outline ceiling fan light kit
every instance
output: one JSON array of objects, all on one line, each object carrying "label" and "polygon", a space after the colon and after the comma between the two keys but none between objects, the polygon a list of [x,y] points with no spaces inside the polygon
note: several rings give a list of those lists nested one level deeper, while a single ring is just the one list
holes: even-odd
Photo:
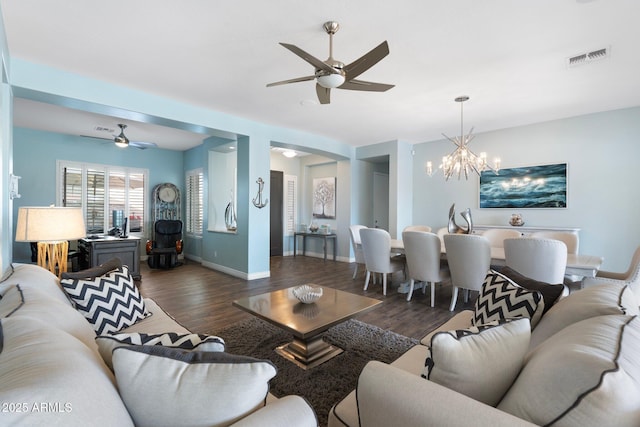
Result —
[{"label": "ceiling fan light kit", "polygon": [[315,70],[314,75],[306,76],[267,84],[267,87],[275,86],[306,81],[316,80],[316,93],[321,104],[330,104],[330,89],[341,89],[380,92],[386,91],[394,87],[393,85],[356,80],[358,76],[366,71],[390,53],[387,42],[385,41],[355,61],[347,65],[333,58],[333,36],[340,28],[339,24],[334,21],[324,22],[323,28],[330,38],[329,55],[328,60],[322,61],[294,45],[285,43],[280,44],[313,66]]},{"label": "ceiling fan light kit", "polygon": [[124,134],[124,129],[128,126],[124,124],[118,124],[121,130],[120,134],[114,138],[115,145],[122,148],[125,148],[129,146],[129,140]]}]

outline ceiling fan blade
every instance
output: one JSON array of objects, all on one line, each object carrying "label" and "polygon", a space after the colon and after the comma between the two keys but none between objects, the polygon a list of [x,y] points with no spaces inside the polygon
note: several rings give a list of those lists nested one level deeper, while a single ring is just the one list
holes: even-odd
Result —
[{"label": "ceiling fan blade", "polygon": [[157,147],[157,144],[152,142],[134,141],[129,141],[129,146],[134,147],[140,149],[154,148]]},{"label": "ceiling fan blade", "polygon": [[293,83],[307,81],[313,80],[315,79],[315,75],[311,75],[313,76],[308,76],[297,78],[282,81],[270,83],[265,86],[269,87],[286,84]]},{"label": "ceiling fan blade", "polygon": [[308,53],[294,45],[285,43],[279,43],[284,47],[288,49],[301,58],[313,66],[317,69],[323,70],[329,73],[338,75],[339,71],[331,66],[320,60]]},{"label": "ceiling fan blade", "polygon": [[317,94],[320,104],[329,104],[330,102],[330,89],[322,86],[318,84],[316,84],[316,90]]},{"label": "ceiling fan blade", "polygon": [[344,67],[347,81],[352,80],[370,68],[382,59],[389,54],[389,50],[387,41],[385,41],[358,59]]},{"label": "ceiling fan blade", "polygon": [[348,80],[337,88],[342,89],[353,90],[366,91],[383,92],[388,90],[394,87],[396,85],[385,84],[365,81],[359,80]]}]

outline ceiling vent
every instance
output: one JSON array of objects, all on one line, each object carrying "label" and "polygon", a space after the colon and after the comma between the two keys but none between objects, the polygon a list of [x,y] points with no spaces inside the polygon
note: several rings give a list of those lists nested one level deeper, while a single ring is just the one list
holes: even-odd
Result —
[{"label": "ceiling vent", "polygon": [[570,67],[575,67],[581,65],[587,64],[608,58],[610,55],[610,49],[611,48],[607,47],[575,55],[571,57],[567,58],[567,65]]},{"label": "ceiling vent", "polygon": [[104,132],[112,134],[116,131],[115,130],[114,128],[110,128],[98,125],[98,126],[95,127],[94,130],[100,132]]}]

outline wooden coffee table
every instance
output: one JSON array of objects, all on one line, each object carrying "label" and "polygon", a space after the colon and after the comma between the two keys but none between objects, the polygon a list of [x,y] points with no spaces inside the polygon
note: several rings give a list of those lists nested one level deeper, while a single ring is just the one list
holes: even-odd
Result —
[{"label": "wooden coffee table", "polygon": [[277,353],[304,369],[310,369],[340,354],[343,350],[325,341],[322,334],[329,328],[371,309],[378,305],[381,301],[326,287],[323,288],[323,295],[317,302],[309,304],[300,303],[293,294],[293,287],[276,291],[243,298],[234,301],[233,305],[274,325],[285,330],[293,335],[293,341],[275,349]]}]

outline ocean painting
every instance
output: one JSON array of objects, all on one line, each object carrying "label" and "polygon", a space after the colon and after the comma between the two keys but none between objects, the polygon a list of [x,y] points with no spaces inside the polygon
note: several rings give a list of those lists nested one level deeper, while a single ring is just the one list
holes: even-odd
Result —
[{"label": "ocean painting", "polygon": [[543,165],[536,166],[500,169],[498,175],[491,171],[485,171],[480,174],[479,197],[479,208],[567,208],[567,163]]}]

